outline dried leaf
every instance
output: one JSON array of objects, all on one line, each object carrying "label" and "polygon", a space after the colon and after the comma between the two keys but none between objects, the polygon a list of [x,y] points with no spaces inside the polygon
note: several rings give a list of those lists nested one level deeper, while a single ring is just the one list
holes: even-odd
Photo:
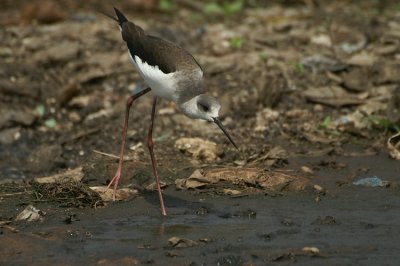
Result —
[{"label": "dried leaf", "polygon": [[374,55],[371,54],[366,52],[361,52],[363,53],[356,54],[351,57],[345,61],[347,64],[352,65],[369,67],[373,66],[377,59]]},{"label": "dried leaf", "polygon": [[175,182],[177,188],[179,189],[183,189],[183,188],[187,189],[191,189],[200,188],[205,186],[211,182],[205,178],[201,173],[199,170],[195,170],[189,178],[185,179],[177,179]]},{"label": "dried leaf", "polygon": [[184,153],[188,154],[196,160],[204,161],[209,162],[214,162],[218,159],[217,152],[217,144],[213,142],[199,138],[179,138],[175,143],[175,147]]},{"label": "dried leaf", "polygon": [[175,248],[185,248],[195,246],[199,244],[195,241],[188,239],[186,239],[178,237],[171,237],[168,241],[169,245]]},{"label": "dried leaf", "polygon": [[[156,182],[152,182],[152,183],[147,186],[146,185],[146,190],[155,191],[159,188],[157,188],[157,184]],[[165,182],[161,181],[160,182],[160,187],[163,188],[167,187],[167,184]]]},{"label": "dried leaf", "polygon": [[234,195],[232,196],[238,195],[242,193],[243,192],[238,190],[232,189],[223,189],[223,193],[227,195]]},{"label": "dried leaf", "polygon": [[400,160],[400,133],[397,133],[389,138],[387,142],[387,144],[390,156],[394,159],[399,160]]},{"label": "dried leaf", "polygon": [[320,250],[316,247],[309,247],[307,246],[303,248],[302,251],[308,253],[316,254],[320,253]]},{"label": "dried leaf", "polygon": [[353,94],[348,92],[339,86],[325,86],[327,87],[310,88],[303,92],[303,95],[310,101],[327,105],[337,107],[352,105],[357,105],[365,102],[365,100],[359,98],[358,94]]},{"label": "dried leaf", "polygon": [[20,221],[22,220],[30,222],[40,220],[42,220],[42,218],[46,213],[38,209],[37,209],[32,205],[28,205],[23,211],[19,213],[15,219],[16,221]]},{"label": "dried leaf", "polygon": [[[116,200],[119,201],[127,201],[132,199],[138,196],[138,192],[136,189],[126,188],[121,188],[116,191]],[[110,189],[106,190],[107,186],[92,186],[94,187],[90,187],[90,189],[98,193],[102,200],[106,202],[109,201],[113,201],[113,189]]]}]

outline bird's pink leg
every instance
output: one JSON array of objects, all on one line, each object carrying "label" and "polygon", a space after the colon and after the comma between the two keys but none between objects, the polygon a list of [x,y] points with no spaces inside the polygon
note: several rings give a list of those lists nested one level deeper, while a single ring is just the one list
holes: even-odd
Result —
[{"label": "bird's pink leg", "polygon": [[160,184],[160,179],[158,174],[156,162],[153,150],[154,145],[152,136],[155,113],[157,101],[157,97],[154,97],[154,99],[152,109],[151,119],[150,126],[147,139],[148,148],[150,153],[152,163],[153,173],[156,179],[156,183],[159,196],[161,212],[164,216],[166,215],[166,211],[164,206],[163,197]]},{"label": "bird's pink leg", "polygon": [[114,184],[113,193],[113,200],[115,201],[116,196],[116,192],[121,175],[123,162],[124,152],[127,132],[129,120],[129,112],[132,105],[134,101],[151,90],[150,88],[147,88],[133,95],[129,96],[126,103],[125,119],[122,134],[122,141],[120,149],[119,162],[117,170],[114,177],[112,179],[108,185],[106,189],[106,191],[110,188],[112,184]]}]

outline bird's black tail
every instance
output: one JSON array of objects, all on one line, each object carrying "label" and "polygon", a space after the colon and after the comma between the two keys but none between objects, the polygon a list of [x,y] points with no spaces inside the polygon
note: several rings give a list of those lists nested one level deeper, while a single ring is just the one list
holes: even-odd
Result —
[{"label": "bird's black tail", "polygon": [[115,12],[117,16],[117,18],[103,11],[99,10],[98,12],[99,12],[115,21],[122,27],[122,25],[123,23],[128,21],[128,20],[125,16],[121,11],[114,7]]},{"label": "bird's black tail", "polygon": [[128,22],[128,20],[125,16],[121,11],[114,7],[114,9],[118,19],[118,23],[119,23],[121,27],[124,22]]}]

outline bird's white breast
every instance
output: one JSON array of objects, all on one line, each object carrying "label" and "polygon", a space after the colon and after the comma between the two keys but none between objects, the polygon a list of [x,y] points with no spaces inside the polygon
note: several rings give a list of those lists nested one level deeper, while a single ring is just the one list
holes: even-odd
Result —
[{"label": "bird's white breast", "polygon": [[144,80],[147,85],[151,88],[154,94],[159,97],[173,101],[177,101],[178,97],[177,92],[177,81],[175,73],[169,73],[167,74],[161,71],[158,66],[151,66],[146,62],[142,61],[139,57],[135,55],[134,60],[130,53],[129,53],[133,63],[140,75]]}]

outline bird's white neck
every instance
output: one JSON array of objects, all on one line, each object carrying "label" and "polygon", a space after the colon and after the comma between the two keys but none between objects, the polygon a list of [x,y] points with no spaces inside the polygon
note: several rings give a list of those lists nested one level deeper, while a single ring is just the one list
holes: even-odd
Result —
[{"label": "bird's white neck", "polygon": [[191,118],[196,118],[194,119],[201,118],[198,114],[197,100],[197,96],[195,96],[187,101],[180,103],[179,106],[180,110],[187,116]]}]

